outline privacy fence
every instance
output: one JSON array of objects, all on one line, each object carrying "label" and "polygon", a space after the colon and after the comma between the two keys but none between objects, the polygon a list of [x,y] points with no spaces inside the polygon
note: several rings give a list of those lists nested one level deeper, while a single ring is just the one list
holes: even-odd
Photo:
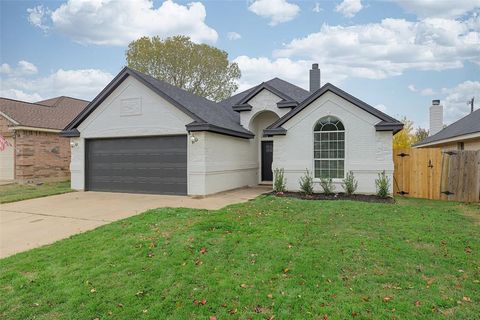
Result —
[{"label": "privacy fence", "polygon": [[438,148],[424,148],[422,149],[395,149],[393,153],[394,163],[394,191],[395,195],[401,195],[409,197],[468,202],[480,202],[480,151],[443,151]]}]

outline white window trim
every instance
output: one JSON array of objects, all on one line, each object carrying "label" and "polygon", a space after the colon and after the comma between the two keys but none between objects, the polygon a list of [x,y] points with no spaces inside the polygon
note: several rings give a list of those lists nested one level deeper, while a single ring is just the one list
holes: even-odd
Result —
[{"label": "white window trim", "polygon": [[[317,183],[322,179],[315,177],[315,160],[320,160],[324,158],[315,158],[314,148],[315,138],[315,133],[319,133],[324,132],[322,133],[337,132],[344,132],[344,159],[339,158],[325,159],[326,160],[344,160],[344,174],[342,178],[332,178],[332,182],[337,183],[341,183],[345,179],[347,171],[347,140],[346,129],[342,130],[330,131],[315,131],[314,129],[316,125],[323,117],[320,117],[315,123],[312,134],[312,145],[311,149],[312,161],[312,165],[311,169],[313,181]],[[340,118],[333,115],[326,115],[331,116],[336,118],[341,121],[344,127],[346,127],[344,123]]]}]

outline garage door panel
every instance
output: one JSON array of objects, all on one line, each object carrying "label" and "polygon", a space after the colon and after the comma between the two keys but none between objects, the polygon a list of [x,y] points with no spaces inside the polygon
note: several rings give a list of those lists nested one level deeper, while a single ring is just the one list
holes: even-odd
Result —
[{"label": "garage door panel", "polygon": [[128,138],[87,140],[87,189],[97,191],[109,191],[143,193],[174,194],[187,194],[187,136],[162,136],[160,137]]}]

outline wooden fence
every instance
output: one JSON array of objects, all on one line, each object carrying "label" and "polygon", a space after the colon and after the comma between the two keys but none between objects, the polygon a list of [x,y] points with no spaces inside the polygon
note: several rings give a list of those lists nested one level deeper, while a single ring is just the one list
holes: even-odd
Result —
[{"label": "wooden fence", "polygon": [[394,194],[418,198],[437,199],[468,202],[480,202],[480,151],[450,151],[444,152],[438,148],[423,148],[421,149],[396,149],[393,151],[394,165]]}]

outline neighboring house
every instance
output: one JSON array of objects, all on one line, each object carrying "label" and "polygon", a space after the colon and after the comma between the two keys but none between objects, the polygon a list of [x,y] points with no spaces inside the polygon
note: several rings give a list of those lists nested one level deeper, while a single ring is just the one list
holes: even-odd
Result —
[{"label": "neighboring house", "polygon": [[69,175],[70,153],[70,145],[69,140],[59,136],[60,131],[79,114],[89,102],[86,101],[63,96],[33,103],[4,98],[0,98],[0,133],[8,142],[6,148],[0,152],[0,180],[14,180],[18,182],[31,182],[61,180],[68,179]]},{"label": "neighboring house", "polygon": [[440,104],[440,100],[433,100],[431,109],[430,110],[430,130],[433,134],[412,146],[416,148],[423,148],[430,147],[441,148],[445,151],[452,150],[480,150],[480,109],[473,111],[466,116],[448,126],[443,127],[443,108]]},{"label": "neighboring house", "polygon": [[82,190],[192,195],[203,196],[230,189],[272,181],[272,168],[284,168],[288,190],[298,190],[298,181],[307,168],[315,177],[315,190],[319,191],[319,176],[332,177],[338,191],[346,172],[352,170],[359,181],[358,192],[375,193],[375,179],[383,169],[391,177],[393,172],[392,149],[392,135],[403,128],[402,123],[330,84],[320,87],[320,71],[315,63],[310,73],[310,92],[277,78],[269,80],[219,103],[210,101],[126,67],[112,81],[85,109],[78,117],[67,126],[62,134],[72,138],[71,182],[72,188]]}]

